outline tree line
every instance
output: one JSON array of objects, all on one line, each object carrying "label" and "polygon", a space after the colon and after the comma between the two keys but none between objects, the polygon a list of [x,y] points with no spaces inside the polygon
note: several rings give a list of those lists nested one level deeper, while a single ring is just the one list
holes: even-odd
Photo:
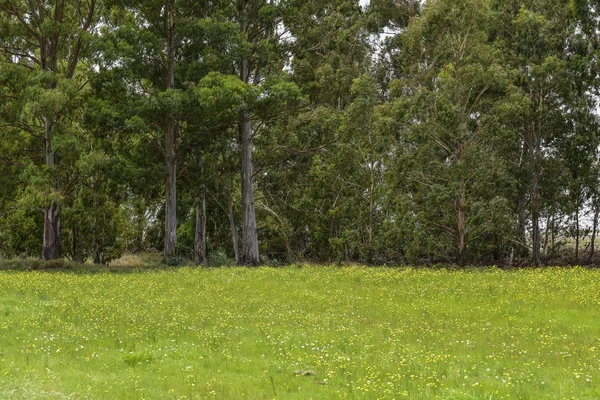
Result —
[{"label": "tree line", "polygon": [[46,259],[66,258],[105,264],[127,252],[161,251],[169,264],[192,256],[198,265],[225,256],[243,265],[302,260],[382,263],[594,263],[600,208],[598,112],[600,7],[592,0],[372,0],[367,5],[351,0],[0,0],[0,252],[4,257],[37,256]]}]

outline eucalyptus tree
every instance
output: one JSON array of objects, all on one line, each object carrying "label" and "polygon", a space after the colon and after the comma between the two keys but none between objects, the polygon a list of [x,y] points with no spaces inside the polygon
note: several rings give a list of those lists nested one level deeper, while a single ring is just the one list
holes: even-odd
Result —
[{"label": "eucalyptus tree", "polygon": [[[502,129],[502,118],[508,109],[512,111],[524,97],[510,84],[509,73],[503,68],[501,55],[491,42],[488,33],[490,11],[486,1],[441,1],[426,4],[419,19],[415,20],[403,35],[404,50],[403,77],[393,82],[394,92],[399,93],[398,104],[399,115],[405,125],[398,152],[403,162],[397,162],[398,168],[405,168],[406,189],[416,201],[413,210],[416,214],[415,229],[425,229],[431,247],[442,255],[450,253],[450,243],[454,243],[456,258],[459,264],[464,264],[469,243],[481,236],[499,235],[499,226],[510,231],[510,226],[503,222],[511,214],[506,194],[495,189],[500,181],[510,188],[510,182],[501,150],[511,139],[511,131]],[[496,224],[487,224],[481,214],[497,219]]]},{"label": "eucalyptus tree", "polygon": [[119,75],[126,80],[130,98],[137,103],[135,114],[130,116],[129,121],[137,126],[139,131],[157,146],[163,157],[165,175],[164,226],[164,254],[168,257],[175,256],[177,251],[177,190],[178,164],[183,156],[179,148],[187,136],[196,134],[186,129],[186,116],[194,111],[185,109],[187,90],[189,86],[195,84],[207,73],[201,57],[206,41],[202,21],[213,9],[212,2],[159,0],[155,1],[130,1],[113,3],[106,14],[103,36],[108,43],[102,53],[102,67],[104,71],[113,70],[124,71]]},{"label": "eucalyptus tree", "polygon": [[[296,96],[294,86],[289,84],[285,68],[287,57],[284,38],[287,31],[281,26],[281,3],[270,0],[238,0],[232,1],[215,2],[215,12],[211,17],[206,19],[207,31],[212,33],[209,46],[212,50],[211,56],[206,59],[219,59],[218,67],[212,70],[222,74],[219,85],[226,91],[239,85],[231,79],[234,75],[238,82],[243,85],[245,93],[241,97],[233,96],[227,107],[236,114],[235,119],[229,123],[236,126],[239,137],[230,142],[229,147],[239,149],[241,160],[242,247],[239,258],[240,263],[248,265],[256,265],[261,262],[258,244],[254,178],[256,174],[254,169],[253,150],[255,146],[253,140],[261,129],[265,127],[291,104]],[[222,121],[220,125],[226,125],[228,121]]]},{"label": "eucalyptus tree", "polygon": [[[233,67],[239,78],[245,85],[259,86],[271,75],[281,74],[285,62],[282,57],[281,40],[282,32],[278,31],[280,20],[279,4],[271,0],[237,0],[229,10],[232,20],[236,23],[239,30],[236,53],[233,60]],[[260,264],[256,219],[253,159],[253,134],[252,119],[253,111],[250,104],[246,102],[246,106],[239,111],[238,126],[242,157],[241,166],[242,204],[242,248],[240,258],[241,264],[254,265]]]},{"label": "eucalyptus tree", "polygon": [[[526,95],[528,100],[523,108],[527,115],[521,127],[521,152],[516,158],[521,170],[519,205],[519,224],[523,233],[526,225],[525,205],[528,198],[531,223],[532,262],[538,266],[541,262],[541,246],[542,238],[540,224],[544,201],[541,196],[545,190],[542,186],[545,165],[551,157],[565,158],[556,152],[561,141],[577,131],[576,125],[575,120],[587,119],[590,112],[590,84],[594,81],[597,69],[593,49],[593,38],[589,36],[590,29],[583,29],[592,9],[585,1],[548,1],[492,2],[496,19],[496,43],[505,55],[507,64],[515,73],[515,82]],[[583,192],[580,187],[575,189],[578,205],[577,210],[581,208]]]},{"label": "eucalyptus tree", "polygon": [[[284,3],[284,24],[293,39],[290,44],[292,59],[290,66],[292,78],[307,98],[307,106],[297,115],[281,124],[277,129],[279,140],[270,156],[270,163],[281,167],[280,172],[268,177],[270,187],[278,189],[268,193],[271,210],[278,210],[276,219],[290,238],[289,244],[299,254],[322,258],[345,258],[345,254],[357,251],[364,255],[366,248],[362,239],[355,240],[359,227],[353,225],[356,208],[365,204],[355,200],[363,198],[356,187],[348,183],[356,172],[362,169],[358,159],[348,158],[349,154],[343,151],[365,142],[364,131],[356,132],[350,118],[344,119],[345,111],[361,94],[351,92],[354,80],[368,73],[371,61],[365,10],[355,0],[339,1],[328,0],[309,2],[290,0]],[[365,113],[371,113],[370,99],[364,107]],[[357,102],[355,116],[362,115]],[[364,93],[365,98],[372,99],[372,93]]]},{"label": "eucalyptus tree", "polygon": [[61,158],[67,158],[69,147],[60,145],[70,142],[66,138],[71,133],[69,129],[75,122],[82,105],[81,95],[87,80],[85,71],[90,65],[82,65],[81,61],[87,54],[90,35],[96,28],[97,0],[89,0],[85,2],[59,0],[34,2],[14,0],[3,0],[0,4],[0,53],[3,71],[0,84],[10,93],[5,98],[11,104],[6,104],[3,111],[10,111],[1,116],[5,124],[11,127],[12,135],[29,136],[27,140],[43,151],[32,156],[35,164],[39,165],[37,155],[42,154],[45,168],[41,169],[47,176],[46,184],[39,195],[42,199],[44,218],[42,259],[61,258],[61,200],[70,187],[69,178],[62,174]]}]

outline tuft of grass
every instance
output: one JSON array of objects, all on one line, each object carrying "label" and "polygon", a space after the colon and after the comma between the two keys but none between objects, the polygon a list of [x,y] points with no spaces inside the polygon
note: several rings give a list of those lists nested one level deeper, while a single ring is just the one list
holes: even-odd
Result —
[{"label": "tuft of grass", "polygon": [[123,356],[123,361],[127,364],[131,366],[135,366],[142,363],[147,363],[151,362],[154,358],[151,353],[143,352],[133,352],[133,351],[128,353]]},{"label": "tuft of grass", "polygon": [[134,268],[144,266],[148,264],[146,259],[144,259],[143,254],[125,254],[118,259],[111,261],[110,265],[114,267]]},{"label": "tuft of grass", "polygon": [[29,258],[22,258],[18,259],[0,259],[0,271],[7,270],[34,271],[48,270],[49,271],[74,271],[84,269],[86,268],[85,264],[70,261],[65,259],[49,260],[45,260]]},{"label": "tuft of grass", "polygon": [[66,259],[48,260],[44,260],[33,258],[5,259],[0,259],[0,271],[38,271],[65,272],[69,271],[81,273],[88,273],[111,272],[117,273],[122,272],[133,272],[141,270],[158,270],[174,266],[192,266],[191,262],[182,258],[175,258],[172,260],[165,260],[161,254],[157,253],[138,253],[134,254],[127,254],[116,260],[114,260],[108,265],[95,265],[89,260],[83,263],[72,261]]},{"label": "tuft of grass", "polygon": [[77,398],[112,399],[216,398],[223,399],[483,399],[600,399],[600,270],[554,268],[504,271],[495,268],[458,270],[409,268],[320,267],[301,264],[283,268],[210,268],[146,269],[117,274],[0,270],[0,398],[56,399]]}]

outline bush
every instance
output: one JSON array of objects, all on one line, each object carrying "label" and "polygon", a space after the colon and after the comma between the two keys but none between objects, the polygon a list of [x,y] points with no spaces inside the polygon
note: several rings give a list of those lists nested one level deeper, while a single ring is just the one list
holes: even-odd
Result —
[{"label": "bush", "polygon": [[185,265],[187,261],[184,257],[176,256],[169,256],[171,257],[164,256],[162,262],[163,264],[169,267],[176,267]]},{"label": "bush", "polygon": [[235,261],[227,256],[226,252],[222,249],[218,249],[213,253],[208,256],[208,261],[207,266],[211,267],[215,267],[232,266],[236,265]]}]

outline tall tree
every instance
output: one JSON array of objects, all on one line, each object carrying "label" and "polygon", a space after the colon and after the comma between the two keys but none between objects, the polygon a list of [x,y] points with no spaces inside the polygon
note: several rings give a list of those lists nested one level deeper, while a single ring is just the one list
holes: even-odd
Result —
[{"label": "tall tree", "polygon": [[[65,195],[65,184],[59,177],[61,151],[67,150],[59,148],[60,136],[66,134],[66,128],[72,121],[71,117],[79,105],[78,97],[85,84],[85,77],[77,74],[80,61],[88,47],[90,32],[95,29],[97,1],[77,2],[63,0],[30,2],[14,0],[4,0],[0,2],[1,20],[4,29],[0,30],[0,52],[4,66],[13,73],[4,76],[3,86],[12,88],[11,100],[18,111],[14,115],[5,117],[8,124],[42,142],[44,163],[52,181],[50,191],[57,195],[48,193],[43,210],[44,217],[42,259],[52,259],[61,258],[61,194]],[[12,81],[10,77],[20,79],[21,83]]]},{"label": "tall tree", "polygon": [[[573,110],[583,110],[576,104],[588,103],[590,79],[594,73],[594,57],[589,57],[593,40],[581,40],[582,26],[586,26],[585,21],[590,15],[580,13],[582,2],[564,0],[560,1],[524,1],[508,3],[494,1],[492,5],[497,19],[495,36],[498,46],[506,56],[507,63],[515,73],[516,83],[527,96],[529,104],[527,116],[521,128],[521,154],[517,159],[522,171],[520,184],[519,209],[519,225],[524,233],[526,216],[525,207],[528,198],[531,223],[532,262],[536,265],[542,264],[541,247],[542,242],[541,219],[544,203],[543,192],[549,188],[542,188],[545,164],[556,152],[557,146],[562,139],[570,135],[574,126],[566,123]],[[568,89],[573,82],[580,87]]]},{"label": "tall tree", "polygon": [[[234,61],[234,67],[241,81],[248,85],[259,86],[267,79],[282,73],[284,62],[281,56],[281,37],[283,33],[277,31],[280,20],[279,4],[271,0],[237,0],[233,18],[238,25],[240,34],[237,57]],[[256,265],[261,263],[258,244],[256,216],[254,178],[253,145],[252,109],[248,103],[247,107],[240,109],[238,124],[242,156],[241,174],[242,196],[242,246],[240,260],[242,264],[251,265]]]},{"label": "tall tree", "polygon": [[[486,224],[478,215],[487,214],[489,218],[502,219],[511,212],[505,194],[495,189],[498,182],[510,185],[501,150],[511,139],[510,132],[502,129],[503,109],[510,108],[523,99],[510,83],[509,75],[503,67],[500,53],[495,49],[488,36],[489,12],[486,1],[445,1],[441,0],[425,5],[421,19],[415,20],[403,36],[404,46],[404,76],[393,83],[394,92],[401,94],[398,107],[406,127],[400,139],[399,152],[402,162],[398,162],[398,168],[405,169],[406,190],[417,203],[412,206],[418,210],[414,230],[425,229],[432,248],[438,247],[437,254],[447,254],[450,242],[454,243],[456,261],[461,265],[465,263],[469,242],[477,240],[479,236],[492,236],[498,232],[492,224]],[[451,241],[439,240],[445,236]],[[436,238],[435,232],[442,234]]]},{"label": "tall tree", "polygon": [[185,156],[180,149],[186,135],[196,134],[185,130],[185,116],[194,111],[183,108],[188,87],[198,82],[207,72],[199,55],[205,45],[206,33],[199,22],[212,8],[209,2],[202,2],[167,0],[157,0],[149,2],[132,1],[115,3],[107,14],[104,35],[109,43],[103,53],[103,70],[123,70],[121,76],[129,81],[129,98],[137,103],[135,114],[130,116],[130,121],[135,121],[142,134],[151,140],[161,152],[164,165],[164,255],[171,258],[177,254],[177,189],[178,165]]}]

